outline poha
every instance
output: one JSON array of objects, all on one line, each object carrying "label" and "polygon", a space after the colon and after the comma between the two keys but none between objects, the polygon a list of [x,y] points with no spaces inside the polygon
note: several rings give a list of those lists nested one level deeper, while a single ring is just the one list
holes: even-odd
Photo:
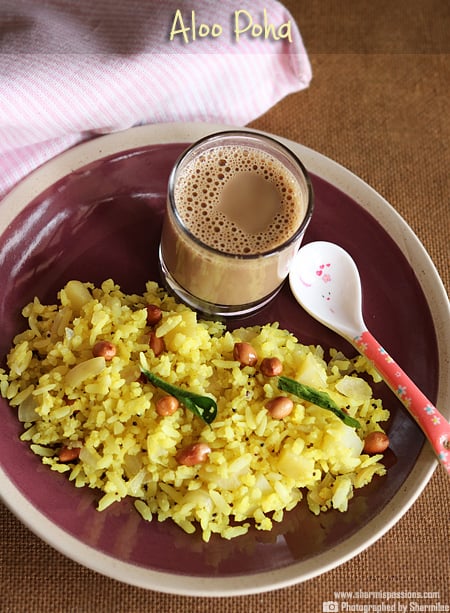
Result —
[{"label": "poha", "polygon": [[[251,525],[267,531],[305,497],[310,510],[316,514],[332,508],[345,512],[354,491],[386,473],[381,454],[368,454],[363,451],[364,438],[373,431],[383,432],[380,423],[388,420],[389,414],[360,373],[367,373],[380,380],[372,366],[359,357],[351,360],[333,349],[327,364],[321,346],[305,346],[276,323],[228,331],[222,323],[198,319],[196,312],[177,302],[154,282],[148,282],[143,295],[126,295],[110,278],[100,286],[71,280],[58,294],[58,304],[44,305],[36,298],[22,310],[29,327],[17,336],[7,357],[7,370],[0,370],[0,393],[16,411],[25,428],[21,438],[54,471],[66,473],[75,486],[100,489],[99,512],[128,495],[135,498],[135,507],[145,521],[173,519],[185,532],[193,533],[199,524],[205,542],[215,533],[227,539],[246,533]],[[280,395],[276,376],[264,375],[263,359],[277,358],[284,375],[329,394],[333,401],[361,424],[357,430],[344,424],[334,413],[293,396],[289,414],[278,420],[265,405]],[[218,408],[215,420],[208,424],[181,403],[175,411],[162,414],[156,407],[165,393],[142,376],[142,368],[175,387],[212,399]],[[245,365],[232,353],[237,343],[249,343],[256,353],[258,362]],[[182,462],[179,458],[195,445],[203,445],[202,461]],[[99,342],[114,347],[112,355],[92,350]]]}]

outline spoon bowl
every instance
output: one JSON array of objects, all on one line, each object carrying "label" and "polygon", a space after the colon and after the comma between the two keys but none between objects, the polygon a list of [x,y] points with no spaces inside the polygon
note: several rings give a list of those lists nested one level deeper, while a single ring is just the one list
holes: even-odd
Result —
[{"label": "spoon bowl", "polygon": [[450,424],[446,419],[378,342],[367,328],[362,315],[362,293],[359,271],[354,261],[347,251],[334,243],[323,241],[317,241],[305,245],[298,252],[289,275],[290,288],[296,300],[311,316],[349,341],[358,351],[372,362],[384,380],[414,418],[432,446],[438,459],[450,476]]}]

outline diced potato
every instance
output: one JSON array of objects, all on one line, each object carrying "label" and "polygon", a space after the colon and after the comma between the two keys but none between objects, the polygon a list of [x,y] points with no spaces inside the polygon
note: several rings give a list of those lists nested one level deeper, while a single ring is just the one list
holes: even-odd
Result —
[{"label": "diced potato", "polygon": [[319,389],[326,387],[327,383],[327,375],[325,366],[311,353],[305,357],[299,370],[297,373],[296,379],[301,383]]},{"label": "diced potato", "polygon": [[361,403],[371,398],[372,392],[370,385],[365,381],[358,377],[346,375],[339,381],[335,384],[336,389],[342,394],[350,398],[357,403]]},{"label": "diced potato", "polygon": [[298,486],[301,487],[313,482],[314,478],[313,476],[315,463],[313,458],[309,456],[294,453],[290,447],[286,446],[281,452],[278,461],[277,467],[280,473],[295,480]]},{"label": "diced potato", "polygon": [[329,456],[332,457],[338,453],[340,449],[344,448],[346,452],[346,455],[357,458],[361,454],[364,443],[359,437],[354,429],[342,423],[338,423],[331,428],[330,428],[323,438],[321,446],[322,450]]},{"label": "diced potato", "polygon": [[81,282],[76,280],[72,280],[67,283],[64,289],[67,298],[74,314],[78,315],[84,305],[92,299],[92,295],[86,286]]}]

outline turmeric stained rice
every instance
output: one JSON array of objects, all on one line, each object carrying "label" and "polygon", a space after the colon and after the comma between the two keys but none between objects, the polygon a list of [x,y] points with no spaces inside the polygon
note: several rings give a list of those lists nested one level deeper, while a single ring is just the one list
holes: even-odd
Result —
[{"label": "turmeric stained rice", "polygon": [[[372,398],[372,389],[360,373],[368,373],[378,382],[379,376],[361,356],[351,360],[333,349],[327,364],[321,346],[304,346],[290,333],[274,323],[228,331],[222,323],[199,320],[196,313],[175,301],[153,282],[148,282],[143,296],[124,294],[111,279],[98,286],[71,280],[58,294],[58,304],[44,305],[36,298],[22,310],[29,327],[16,337],[7,359],[7,371],[0,370],[0,393],[16,411],[25,428],[21,437],[51,470],[66,474],[75,486],[100,489],[99,512],[127,496],[134,497],[136,509],[146,521],[171,519],[190,534],[199,526],[205,542],[215,532],[227,540],[246,533],[251,525],[267,531],[304,498],[314,514],[333,508],[345,512],[355,489],[386,473],[380,455],[363,454],[363,438],[372,431],[382,431],[380,424],[390,417],[379,399]],[[293,396],[293,411],[282,419],[272,418],[266,407],[267,401],[280,395],[276,377],[265,377],[258,368],[264,357],[276,357],[283,363],[283,375],[328,393],[333,400],[361,423],[358,431],[346,425],[333,413]],[[218,414],[210,426],[181,404],[173,414],[161,416],[155,406],[164,393],[141,376],[141,367],[180,388],[215,399]],[[179,464],[177,453],[195,443],[203,443],[210,451],[202,462],[192,465]],[[259,359],[255,366],[243,366],[232,357],[236,342],[250,342]],[[107,341],[116,348],[113,357],[93,356],[93,346],[100,341]],[[161,308],[162,318],[152,326],[147,320],[147,305]],[[163,341],[161,354],[150,347],[150,333]]]}]

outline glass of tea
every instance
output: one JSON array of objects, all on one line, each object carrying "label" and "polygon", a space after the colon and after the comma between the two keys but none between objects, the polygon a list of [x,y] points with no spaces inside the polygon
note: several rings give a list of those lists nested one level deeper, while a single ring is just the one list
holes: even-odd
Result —
[{"label": "glass of tea", "polygon": [[170,292],[193,309],[212,317],[245,316],[265,306],[279,291],[290,270],[291,263],[299,247],[313,212],[313,190],[307,171],[296,155],[283,144],[268,136],[247,131],[231,130],[212,134],[198,141],[184,151],[176,162],[169,179],[167,205],[159,252],[159,266],[165,285]]}]

